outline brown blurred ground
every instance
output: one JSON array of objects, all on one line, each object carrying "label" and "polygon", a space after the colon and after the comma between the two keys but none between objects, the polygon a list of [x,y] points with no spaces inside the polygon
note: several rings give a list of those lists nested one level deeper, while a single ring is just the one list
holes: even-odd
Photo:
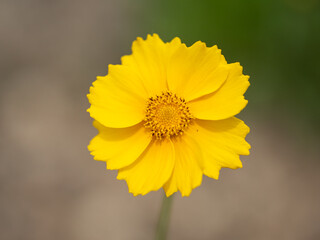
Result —
[{"label": "brown blurred ground", "polygon": [[[98,239],[152,239],[162,196],[162,191],[134,198],[127,191],[126,183],[115,180],[116,172],[106,171],[103,163],[93,161],[85,147],[96,132],[86,111],[88,105],[86,95],[95,76],[106,74],[106,64],[119,62],[120,56],[130,52],[130,46],[137,34],[133,19],[135,14],[139,14],[139,7],[128,0],[112,1],[46,1],[2,1],[0,5],[0,26],[1,112],[0,225],[0,239],[48,240],[53,239]],[[243,113],[245,119],[251,128],[248,140],[252,145],[252,155],[243,158],[244,168],[236,171],[223,169],[219,182],[204,177],[203,185],[194,191],[189,198],[176,197],[173,208],[169,239],[291,239],[320,239],[319,148],[319,137],[304,131],[292,132],[285,122],[290,121],[290,127],[295,125],[290,116],[280,116],[281,121],[274,121],[278,115],[269,118]]]}]

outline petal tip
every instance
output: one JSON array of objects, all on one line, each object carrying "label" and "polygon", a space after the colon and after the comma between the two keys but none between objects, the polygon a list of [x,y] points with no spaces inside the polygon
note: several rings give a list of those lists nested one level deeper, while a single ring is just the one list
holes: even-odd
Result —
[{"label": "petal tip", "polygon": [[170,43],[182,44],[181,43],[181,39],[178,37],[176,37],[172,39]]}]

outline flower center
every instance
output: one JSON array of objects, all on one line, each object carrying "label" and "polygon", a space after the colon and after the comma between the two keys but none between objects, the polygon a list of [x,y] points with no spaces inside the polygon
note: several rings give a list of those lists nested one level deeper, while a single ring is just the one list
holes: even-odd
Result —
[{"label": "flower center", "polygon": [[159,95],[154,96],[156,97],[150,97],[147,103],[145,122],[144,126],[151,130],[152,136],[154,136],[158,139],[167,138],[174,136],[182,135],[184,131],[188,126],[190,122],[193,117],[190,112],[188,107],[184,99],[179,97],[174,94],[170,92],[166,92]]}]

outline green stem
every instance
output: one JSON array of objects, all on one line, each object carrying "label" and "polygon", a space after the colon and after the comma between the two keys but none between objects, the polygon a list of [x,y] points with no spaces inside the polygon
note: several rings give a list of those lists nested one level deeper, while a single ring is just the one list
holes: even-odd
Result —
[{"label": "green stem", "polygon": [[166,197],[166,195],[164,195],[160,214],[157,226],[156,237],[155,239],[158,240],[165,240],[167,235],[168,227],[169,223],[170,213],[173,197],[173,195],[169,196],[171,197]]}]

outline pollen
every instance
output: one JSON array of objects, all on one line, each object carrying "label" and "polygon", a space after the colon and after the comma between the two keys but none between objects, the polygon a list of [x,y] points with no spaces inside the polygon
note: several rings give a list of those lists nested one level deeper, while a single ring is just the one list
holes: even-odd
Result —
[{"label": "pollen", "polygon": [[157,95],[148,99],[146,110],[145,125],[144,123],[145,128],[150,129],[152,134],[155,138],[160,140],[164,138],[168,138],[176,136],[182,135],[190,123],[190,121],[194,118],[190,112],[185,99],[182,98],[170,92],[165,92],[160,95]]}]

